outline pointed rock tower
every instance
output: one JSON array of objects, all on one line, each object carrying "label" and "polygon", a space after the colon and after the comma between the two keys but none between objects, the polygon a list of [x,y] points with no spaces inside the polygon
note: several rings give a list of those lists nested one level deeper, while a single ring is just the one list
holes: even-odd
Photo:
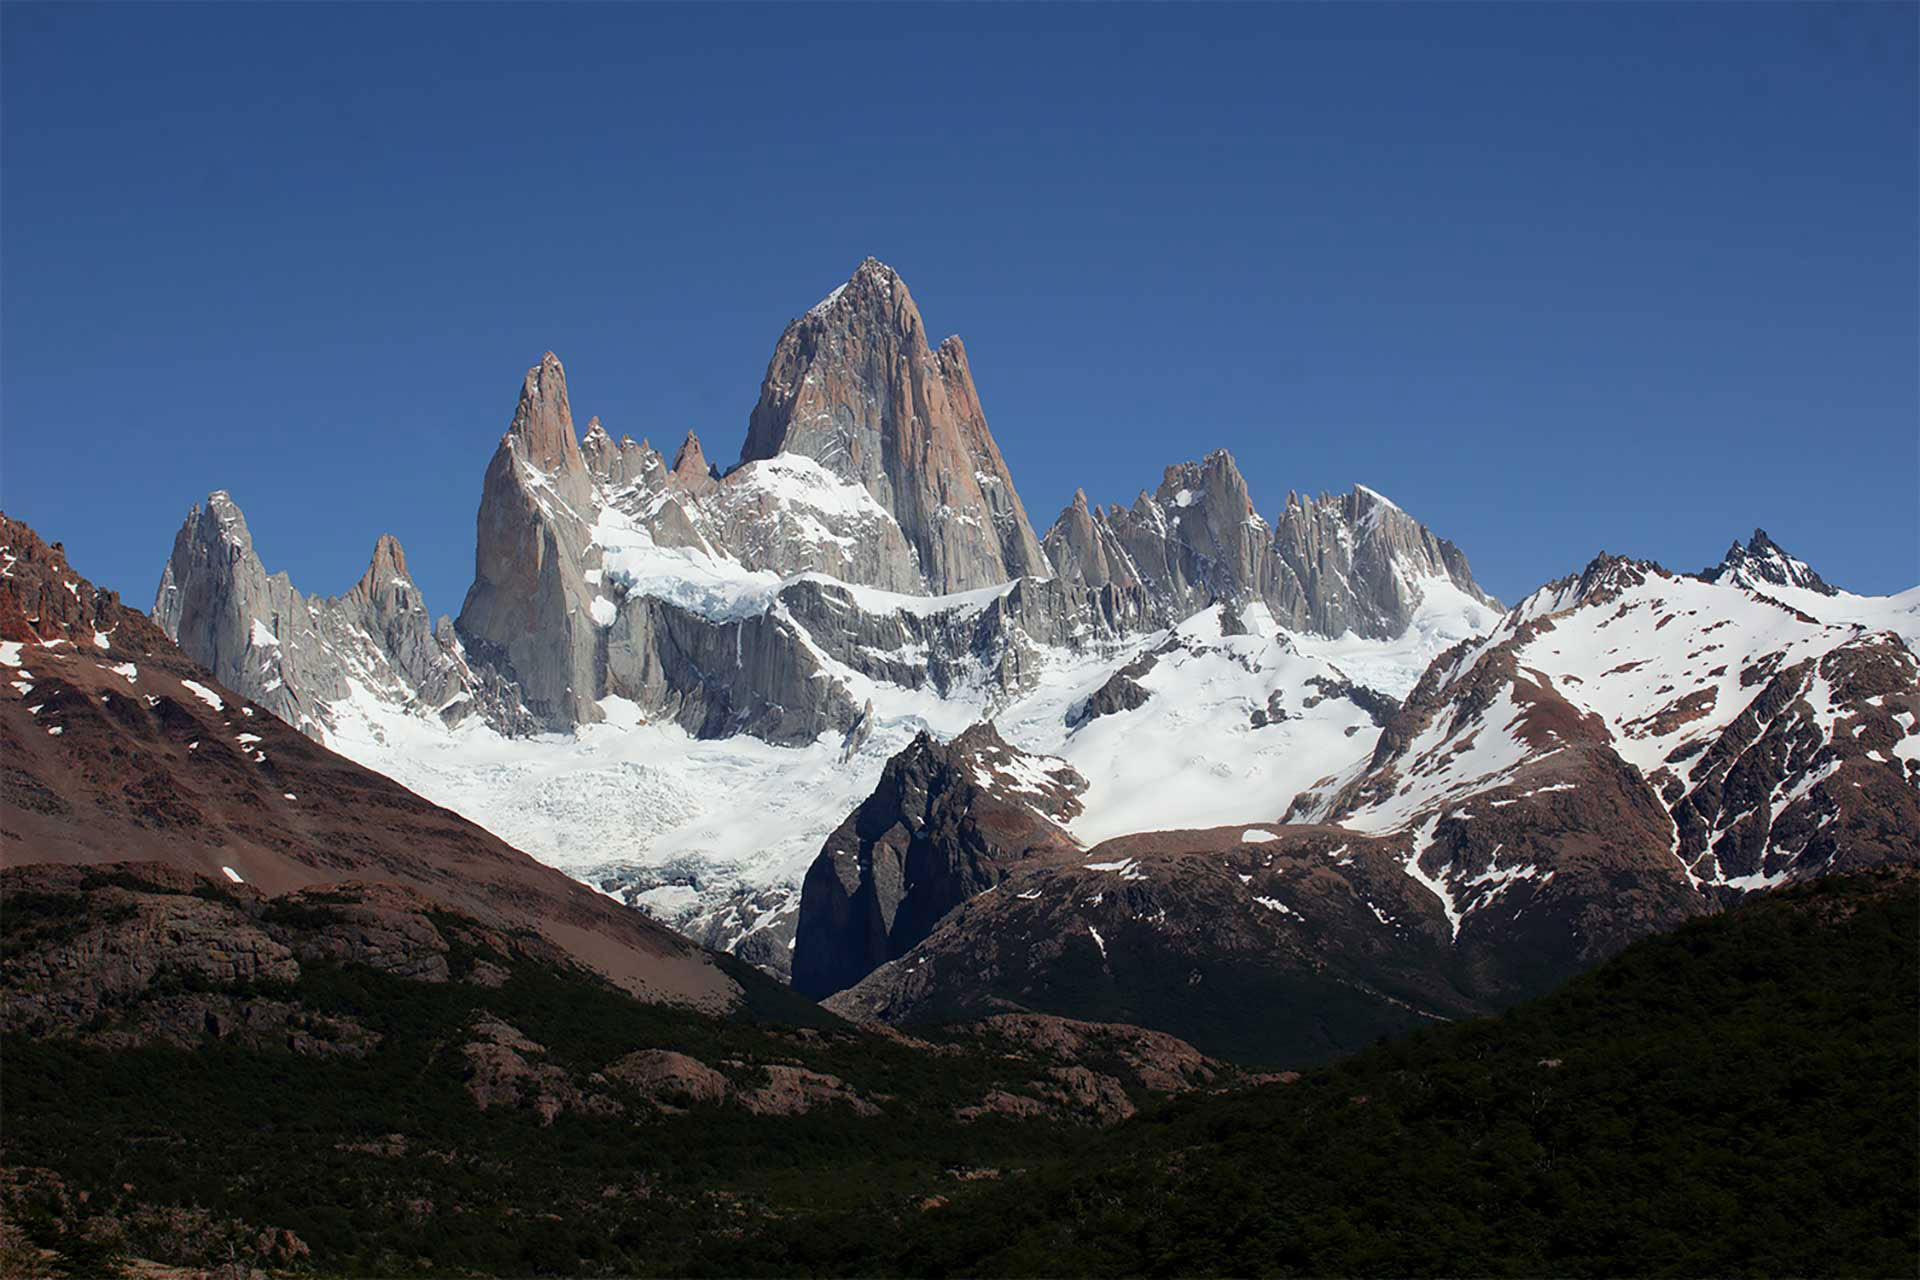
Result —
[{"label": "pointed rock tower", "polygon": [[564,370],[551,351],[526,375],[512,421],[486,472],[477,522],[475,577],[456,624],[457,634],[472,653],[519,687],[526,709],[545,727],[558,732],[602,718],[595,697],[597,683],[591,588],[585,578],[594,512],[594,481],[574,434]]},{"label": "pointed rock tower", "polygon": [[844,479],[862,485],[899,526],[918,557],[929,593],[940,594],[1002,583],[1021,576],[1047,576],[1050,569],[983,414],[963,346],[955,336],[930,349],[923,321],[903,279],[889,267],[869,257],[847,282],[786,329],[769,364],[740,458],[744,464],[786,453],[804,455]]}]

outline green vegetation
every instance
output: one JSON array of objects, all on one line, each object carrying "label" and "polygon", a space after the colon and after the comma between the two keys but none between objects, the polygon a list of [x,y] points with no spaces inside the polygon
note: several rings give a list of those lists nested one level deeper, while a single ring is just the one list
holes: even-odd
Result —
[{"label": "green vegetation", "polygon": [[[1920,1269],[1916,1129],[1920,1116],[1920,908],[1910,876],[1840,878],[1789,891],[1642,943],[1558,992],[1501,1016],[1408,1034],[1285,1085],[1171,1100],[1108,1132],[1050,1121],[957,1123],[951,1111],[1025,1071],[997,1042],[938,1056],[849,1030],[770,983],[754,985],[754,1009],[722,1019],[641,1004],[573,972],[457,949],[456,973],[483,959],[512,973],[502,986],[413,983],[354,966],[307,965],[299,982],[259,994],[358,1022],[383,1038],[366,1057],[307,1057],[229,1047],[111,1049],[13,1034],[0,1043],[5,1165],[47,1168],[90,1199],[66,1210],[67,1266],[105,1273],[91,1218],[125,1223],[117,1248],[151,1257],[183,1251],[135,1207],[190,1207],[211,1222],[291,1229],[311,1250],[312,1269],[355,1274],[1913,1275]],[[586,1074],[641,1046],[673,1047],[751,1084],[771,1062],[802,1063],[888,1101],[885,1115],[863,1118],[840,1106],[774,1118],[714,1104],[660,1117],[633,1095],[623,1116],[560,1113],[548,1126],[528,1107],[475,1108],[459,1046],[483,1009],[550,1049],[546,1061]],[[979,1166],[1001,1176],[963,1181],[954,1171]],[[782,1020],[799,1012],[819,1025],[800,1031]]]},{"label": "green vegetation", "polygon": [[[218,990],[352,1020],[380,1036],[380,1048],[363,1057],[313,1057],[235,1047],[212,1039],[193,1051],[157,1045],[115,1049],[14,1033],[0,1041],[5,1112],[0,1164],[50,1169],[89,1200],[69,1207],[67,1232],[36,1231],[35,1242],[60,1249],[60,1265],[93,1267],[103,1254],[97,1222],[113,1221],[125,1255],[200,1262],[164,1221],[138,1226],[141,1208],[187,1205],[215,1219],[292,1230],[322,1272],[381,1274],[684,1274],[744,1226],[798,1213],[841,1212],[952,1188],[950,1166],[1049,1159],[1087,1139],[1076,1126],[956,1122],[951,1109],[1042,1070],[983,1051],[937,1057],[851,1028],[756,972],[743,973],[751,998],[745,1010],[724,1019],[641,1002],[579,973],[455,942],[451,963],[457,975],[481,959],[511,973],[502,986],[407,981],[360,966],[306,963],[299,981]],[[889,1101],[887,1115],[865,1118],[840,1105],[792,1116],[755,1116],[737,1105],[705,1105],[664,1117],[634,1092],[606,1086],[627,1108],[620,1116],[563,1112],[546,1125],[530,1107],[476,1107],[461,1049],[482,1012],[507,1022],[549,1051],[532,1059],[584,1077],[639,1047],[670,1047],[716,1067],[743,1089],[764,1083],[767,1063],[803,1064]],[[215,989],[183,972],[155,984],[161,998]],[[275,904],[287,924],[314,924],[325,906]],[[455,917],[436,919],[450,939],[464,932]]]},{"label": "green vegetation", "polygon": [[1920,916],[1912,879],[1857,877],[1787,891],[1641,944],[1551,996],[1493,1018],[1412,1034],[1281,1087],[1176,1101],[1105,1137],[1084,1155],[921,1220],[879,1261],[864,1247],[817,1259],[820,1270],[990,1274],[1914,1275],[1920,1268],[1920,1183],[1916,1183],[1916,1120],[1920,1118]]}]

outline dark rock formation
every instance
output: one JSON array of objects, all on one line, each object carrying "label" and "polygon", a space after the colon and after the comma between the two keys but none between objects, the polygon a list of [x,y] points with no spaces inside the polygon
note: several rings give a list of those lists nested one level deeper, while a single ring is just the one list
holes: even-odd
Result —
[{"label": "dark rock formation", "polygon": [[1071,854],[1078,847],[1058,824],[1079,812],[1077,794],[1086,784],[1068,767],[1008,748],[990,724],[980,724],[945,744],[924,733],[888,763],[875,792],[829,837],[804,881],[793,965],[793,985],[804,994],[820,997],[838,991],[915,945],[954,907],[1008,877],[1021,863]]}]

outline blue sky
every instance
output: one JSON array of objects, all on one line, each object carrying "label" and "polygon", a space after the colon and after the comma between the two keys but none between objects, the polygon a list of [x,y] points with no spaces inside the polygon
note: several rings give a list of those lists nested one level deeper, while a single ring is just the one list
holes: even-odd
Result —
[{"label": "blue sky", "polygon": [[347,589],[383,530],[400,536],[431,609],[455,613],[469,581],[480,479],[526,368],[550,347],[566,361],[576,415],[669,447],[692,427],[715,459],[733,458],[780,329],[873,253],[904,273],[933,333],[965,336],[990,422],[1042,530],[1079,485],[1097,501],[1128,501],[1169,463],[1229,447],[1267,513],[1292,489],[1378,488],[1465,548],[1483,584],[1509,600],[1609,549],[1697,569],[1759,524],[1842,586],[1881,593],[1920,583],[1920,350],[1915,6],[1609,5],[1186,7],[98,6],[6,4],[0,18],[0,505],[66,545],[78,569],[146,606],[185,508],[214,487],[235,493],[267,564],[310,592]]}]

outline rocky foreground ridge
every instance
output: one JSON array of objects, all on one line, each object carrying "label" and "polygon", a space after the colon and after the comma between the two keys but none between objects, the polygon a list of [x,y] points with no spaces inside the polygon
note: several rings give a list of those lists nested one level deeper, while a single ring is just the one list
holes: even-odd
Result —
[{"label": "rocky foreground ridge", "polygon": [[638,913],[624,908],[378,774],[337,756],[189,660],[157,625],[109,592],[99,592],[28,526],[0,515],[0,780],[0,866],[53,863],[82,866],[153,860],[185,873],[278,894],[346,881],[372,880],[408,888],[509,935],[524,936],[644,997],[722,1009],[741,1001],[741,985],[710,955]]}]

